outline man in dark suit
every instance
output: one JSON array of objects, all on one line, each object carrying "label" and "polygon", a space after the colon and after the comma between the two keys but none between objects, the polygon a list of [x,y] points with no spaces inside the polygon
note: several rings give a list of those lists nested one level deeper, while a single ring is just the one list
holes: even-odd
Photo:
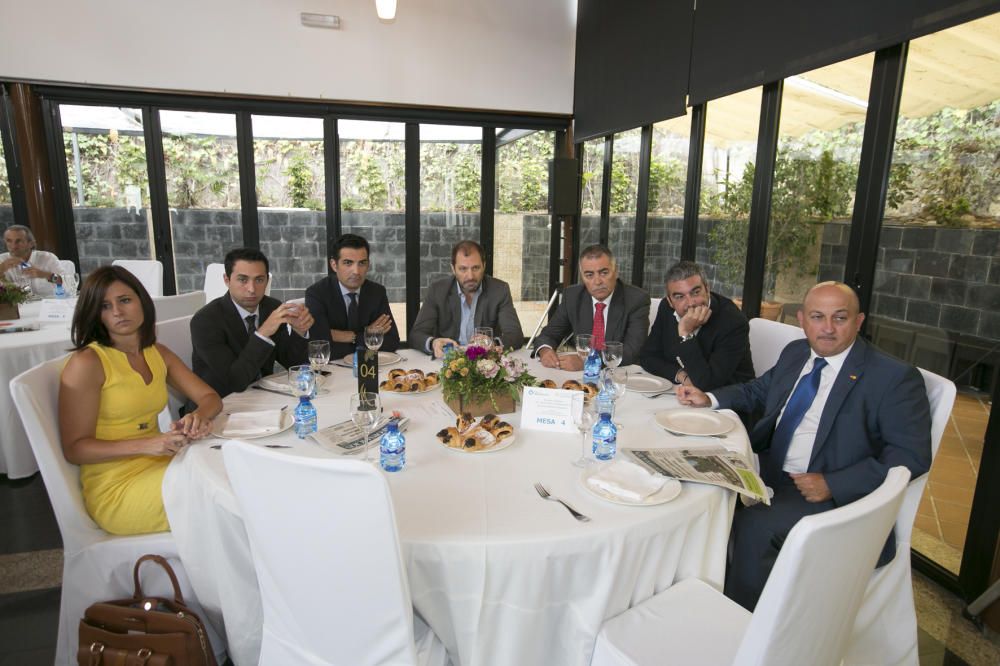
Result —
[{"label": "man in dark suit", "polygon": [[474,241],[464,240],[452,247],[452,266],[453,276],[437,280],[429,286],[413,327],[408,335],[412,348],[423,350],[437,358],[443,356],[446,345],[467,345],[477,327],[491,327],[495,336],[500,337],[505,348],[519,349],[525,342],[518,316],[514,308],[509,285],[504,281],[485,275],[484,249]]},{"label": "man in dark suit", "polygon": [[[865,496],[880,485],[891,467],[905,465],[914,479],[928,471],[931,462],[930,411],[924,382],[918,370],[877,350],[857,335],[864,318],[855,292],[842,283],[826,282],[811,288],[797,317],[808,338],[787,344],[774,367],[758,379],[707,394],[693,387],[678,387],[680,404],[726,408],[748,412],[761,407],[763,416],[750,432],[751,444],[760,457],[761,477],[774,492],[770,507],[760,504],[737,510],[733,525],[733,556],[726,576],[725,594],[751,611],[755,606],[786,535],[801,517],[842,506]],[[890,562],[896,550],[891,532],[877,566]]]},{"label": "man in dark suit", "polygon": [[354,234],[346,234],[338,238],[331,250],[329,262],[335,275],[326,277],[306,289],[305,303],[315,320],[310,332],[310,340],[331,340],[331,358],[342,358],[353,353],[367,329],[384,334],[381,350],[393,352],[398,349],[400,341],[397,328],[392,318],[386,291],[382,285],[366,279],[370,266],[370,249],[367,240]]},{"label": "man in dark suit", "polygon": [[643,343],[647,338],[650,297],[644,290],[619,280],[615,258],[609,248],[601,245],[591,245],[581,252],[579,264],[582,283],[570,286],[563,293],[562,301],[553,317],[536,339],[535,353],[545,367],[575,371],[582,370],[583,360],[576,355],[559,356],[555,350],[570,335],[591,334],[600,340],[622,342],[624,347],[622,365],[637,363]]},{"label": "man in dark suit", "polygon": [[273,373],[275,360],[287,367],[308,362],[306,337],[314,319],[303,304],[284,303],[265,295],[269,274],[269,262],[262,252],[248,248],[238,248],[228,252],[224,260],[225,280],[229,292],[208,303],[193,316],[190,325],[192,340],[192,369],[222,397],[245,389],[258,378]]},{"label": "man in dark suit", "polygon": [[670,267],[666,277],[666,297],[660,304],[653,327],[640,353],[640,363],[645,370],[678,383],[687,383],[707,392],[726,385],[752,380],[755,375],[752,363],[749,340],[749,326],[746,318],[730,299],[710,291],[700,265],[690,261],[681,261]]}]

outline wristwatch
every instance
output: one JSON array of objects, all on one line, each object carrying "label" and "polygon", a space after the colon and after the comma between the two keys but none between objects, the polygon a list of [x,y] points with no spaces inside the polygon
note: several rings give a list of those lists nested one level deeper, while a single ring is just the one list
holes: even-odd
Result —
[{"label": "wristwatch", "polygon": [[692,340],[696,336],[692,333],[689,334],[680,336],[680,340],[682,343],[685,342]]},{"label": "wristwatch", "polygon": [[58,282],[58,276],[54,273],[53,273],[47,278],[47,282],[54,284]]},{"label": "wristwatch", "polygon": [[357,334],[356,332],[352,332],[352,340],[351,344],[356,344],[357,340]]}]

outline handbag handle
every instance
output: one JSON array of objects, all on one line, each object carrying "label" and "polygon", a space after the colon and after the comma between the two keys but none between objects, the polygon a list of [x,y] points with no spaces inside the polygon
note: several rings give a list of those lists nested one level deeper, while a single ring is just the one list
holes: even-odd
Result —
[{"label": "handbag handle", "polygon": [[151,561],[157,563],[167,574],[172,584],[174,593],[174,602],[180,605],[185,605],[185,604],[176,575],[166,559],[161,556],[154,554],[147,554],[140,557],[137,561],[134,568],[134,593],[133,598],[138,601],[145,596],[142,591],[139,576],[140,567],[144,561]]}]

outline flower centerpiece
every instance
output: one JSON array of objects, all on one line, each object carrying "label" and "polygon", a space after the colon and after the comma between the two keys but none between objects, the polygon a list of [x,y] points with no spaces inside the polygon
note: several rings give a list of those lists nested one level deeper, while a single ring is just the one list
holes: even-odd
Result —
[{"label": "flower centerpiece", "polygon": [[22,288],[0,277],[0,320],[7,319],[15,319],[19,318],[18,305],[27,301],[29,297],[29,293]]},{"label": "flower centerpiece", "polygon": [[526,369],[524,362],[500,348],[489,349],[473,345],[463,349],[455,347],[445,354],[440,379],[444,398],[449,407],[457,414],[470,413],[475,417],[491,413],[501,414],[514,412],[523,386],[535,386],[536,380]]}]

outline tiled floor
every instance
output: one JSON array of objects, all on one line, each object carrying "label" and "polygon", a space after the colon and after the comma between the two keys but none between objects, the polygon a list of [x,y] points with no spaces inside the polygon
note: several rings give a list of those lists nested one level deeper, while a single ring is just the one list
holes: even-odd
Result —
[{"label": "tiled floor", "polygon": [[941,445],[932,467],[927,487],[918,509],[913,538],[914,547],[954,573],[958,574],[983,447],[984,437],[991,406],[987,398],[979,394],[960,393],[957,397],[950,421],[942,438]]},{"label": "tiled floor", "polygon": [[[62,556],[58,530],[40,478],[36,476],[28,480],[12,482],[0,475],[0,517],[5,528],[0,531],[0,666],[47,666],[53,663],[58,614]],[[973,624],[961,616],[962,601],[920,576],[914,575],[914,589],[920,633],[919,651],[921,666],[1000,665],[1000,647],[986,639]]]}]

